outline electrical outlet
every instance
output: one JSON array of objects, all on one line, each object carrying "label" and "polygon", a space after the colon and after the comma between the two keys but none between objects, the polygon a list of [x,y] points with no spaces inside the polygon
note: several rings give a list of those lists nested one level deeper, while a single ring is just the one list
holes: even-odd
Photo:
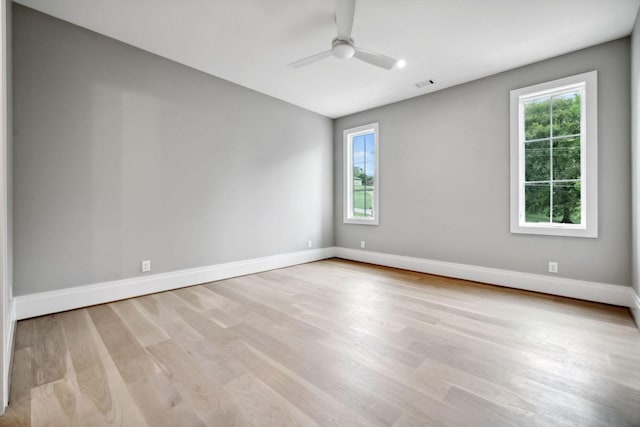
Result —
[{"label": "electrical outlet", "polygon": [[558,273],[558,262],[550,261],[548,264],[548,271],[551,273]]},{"label": "electrical outlet", "polygon": [[312,248],[312,242],[313,241],[309,240],[307,242],[307,248]]},{"label": "electrical outlet", "polygon": [[363,249],[364,249],[366,245],[365,246],[365,242],[364,240],[360,242],[360,248]]},{"label": "electrical outlet", "polygon": [[149,260],[143,260],[141,263],[141,268],[142,272],[150,272],[151,270],[151,261]]}]

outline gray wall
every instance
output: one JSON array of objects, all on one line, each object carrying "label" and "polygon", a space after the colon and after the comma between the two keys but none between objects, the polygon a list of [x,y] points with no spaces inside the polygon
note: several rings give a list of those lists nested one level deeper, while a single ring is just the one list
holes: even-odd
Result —
[{"label": "gray wall", "polygon": [[6,166],[7,216],[7,276],[8,287],[7,291],[9,296],[8,303],[13,299],[13,227],[13,164],[12,160],[13,156],[13,102],[12,37],[12,2],[7,0],[6,7],[6,32],[4,41],[6,52],[6,112],[7,116],[6,121],[6,150],[7,162]]},{"label": "gray wall", "polygon": [[151,259],[153,273],[169,271],[302,250],[311,239],[316,247],[333,246],[333,139],[330,119],[216,78],[14,4],[14,141],[15,295],[21,295],[140,275],[140,260]]},{"label": "gray wall", "polygon": [[13,188],[12,179],[12,110],[11,29],[12,24],[11,1],[7,0],[2,0],[1,7],[6,8],[2,24],[2,33],[1,37],[2,49],[5,53],[5,58],[2,64],[5,84],[2,96],[2,108],[3,114],[2,121],[2,156],[6,158],[6,164],[3,163],[2,192],[6,192],[6,205],[2,208],[7,210],[2,214],[6,216],[6,228],[2,230],[3,257],[2,264],[3,271],[2,286],[2,293],[3,305],[2,309],[3,329],[3,353],[0,359],[3,363],[2,386],[2,401],[0,405],[3,412],[8,402],[9,392],[9,380],[11,356],[10,350],[12,346],[11,337],[9,333],[15,326],[16,321],[10,316],[13,296],[13,246],[12,199]]},{"label": "gray wall", "polygon": [[[409,100],[338,119],[334,126],[336,246],[358,248],[361,240],[366,240],[367,250],[525,272],[547,274],[548,260],[559,261],[559,276],[629,286],[631,269],[630,168],[629,60],[630,40],[626,38],[573,53]],[[509,90],[592,70],[598,70],[599,124],[598,154],[599,174],[599,237],[595,239],[509,234]],[[380,122],[380,226],[344,224],[342,218],[343,195],[342,178],[342,133],[343,129],[376,121]]]},{"label": "gray wall", "polygon": [[[633,225],[632,240],[632,265],[633,277],[632,284],[637,294],[640,295],[640,12],[635,23],[631,39],[631,91],[632,137],[631,141],[632,159],[632,219]],[[640,311],[638,311],[636,319],[640,322]]]}]

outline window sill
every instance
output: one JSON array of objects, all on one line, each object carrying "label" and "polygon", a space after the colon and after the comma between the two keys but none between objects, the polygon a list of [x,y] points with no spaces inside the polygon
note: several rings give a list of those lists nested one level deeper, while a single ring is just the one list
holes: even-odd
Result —
[{"label": "window sill", "polygon": [[348,218],[344,218],[343,222],[346,224],[350,224],[369,225],[379,225],[379,222],[377,218],[371,219],[366,219]]},{"label": "window sill", "polygon": [[588,227],[577,225],[573,226],[569,225],[537,225],[532,224],[528,225],[512,225],[510,231],[513,234],[531,234],[553,236],[572,237],[597,238],[598,236],[597,228],[593,227]]}]

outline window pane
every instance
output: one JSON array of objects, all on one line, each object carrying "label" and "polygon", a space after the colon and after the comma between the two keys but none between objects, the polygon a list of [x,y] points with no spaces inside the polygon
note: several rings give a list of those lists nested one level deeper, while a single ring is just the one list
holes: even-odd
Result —
[{"label": "window pane", "polygon": [[553,223],[581,224],[581,200],[580,181],[575,182],[561,183],[553,183]]},{"label": "window pane", "polygon": [[374,141],[375,137],[373,133],[365,135],[365,140],[364,151],[366,166],[366,172],[368,176],[373,177],[375,174],[374,166],[375,168],[375,145]]},{"label": "window pane", "polygon": [[353,138],[353,160],[354,164],[353,173],[354,177],[353,190],[353,217],[373,217],[373,198],[375,167],[375,136],[373,132],[368,134],[360,135]]},{"label": "window pane", "polygon": [[374,197],[373,187],[367,187],[366,196],[366,216],[369,217],[373,217]]},{"label": "window pane", "polygon": [[366,163],[367,159],[366,152],[366,135],[360,135],[353,138],[352,152],[353,160],[354,191],[363,189],[360,187],[366,183]]},{"label": "window pane", "polygon": [[354,190],[358,188],[358,186],[362,186],[365,182],[365,175],[364,171],[365,167],[364,163],[358,163],[353,165],[353,180]]},{"label": "window pane", "polygon": [[373,188],[363,185],[358,186],[354,186],[353,197],[353,213],[352,213],[354,217],[373,217]]},{"label": "window pane", "polygon": [[550,144],[549,140],[544,140],[529,143],[525,143],[525,181],[546,181],[550,180]]},{"label": "window pane", "polygon": [[553,144],[553,176],[554,180],[559,180],[580,179],[581,171],[581,153],[580,140],[579,136],[574,138],[566,138],[554,139]]},{"label": "window pane", "polygon": [[365,135],[359,135],[354,137],[353,138],[352,148],[353,158],[354,162],[360,161],[364,161],[365,143]]},{"label": "window pane", "polygon": [[545,138],[550,138],[550,116],[549,111],[550,99],[548,98],[540,98],[525,102],[525,141]]},{"label": "window pane", "polygon": [[363,184],[358,186],[354,185],[353,194],[353,211],[352,213],[354,217],[360,217],[364,216],[365,208],[365,204],[364,195],[365,193]]},{"label": "window pane", "polygon": [[375,175],[374,170],[375,166],[375,162],[370,156],[366,159],[369,159],[364,163],[365,172],[367,179],[366,178],[367,185],[373,185],[373,178]]},{"label": "window pane", "polygon": [[369,155],[373,155],[374,154],[375,146],[375,135],[372,133],[365,135],[365,150]]},{"label": "window pane", "polygon": [[374,197],[374,188],[375,166],[375,133],[366,134],[365,150],[366,154],[366,161],[365,165],[366,169],[365,204],[365,217],[373,217]]},{"label": "window pane", "polygon": [[534,184],[525,184],[525,221],[534,223],[543,222],[550,222],[550,184],[546,183],[538,183]]},{"label": "window pane", "polygon": [[555,96],[552,99],[553,133],[553,137],[579,134],[581,131],[581,102],[579,92],[572,92],[572,93]]},{"label": "window pane", "polygon": [[352,201],[353,199],[352,214],[353,217],[360,217],[364,215],[365,209],[364,193],[365,177],[365,162],[366,158],[365,151],[365,135],[358,135],[353,138],[352,150],[353,162],[353,188]]}]

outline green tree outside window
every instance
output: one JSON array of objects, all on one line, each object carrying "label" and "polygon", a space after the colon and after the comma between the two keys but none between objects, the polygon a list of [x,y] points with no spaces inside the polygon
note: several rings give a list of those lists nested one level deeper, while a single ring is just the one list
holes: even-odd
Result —
[{"label": "green tree outside window", "polygon": [[525,221],[532,223],[554,223],[581,224],[581,99],[580,92],[576,91],[559,95],[534,99],[525,103],[524,120],[525,144]]}]

